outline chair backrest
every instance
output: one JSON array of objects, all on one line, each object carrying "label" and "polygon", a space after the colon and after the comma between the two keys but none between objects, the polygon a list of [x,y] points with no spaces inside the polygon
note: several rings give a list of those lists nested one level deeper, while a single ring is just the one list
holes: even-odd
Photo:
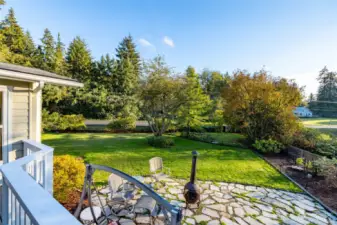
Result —
[{"label": "chair backrest", "polygon": [[113,194],[117,192],[119,187],[121,187],[122,184],[123,186],[123,179],[119,176],[115,174],[111,174],[111,176],[110,174],[108,179],[109,187],[109,188],[112,193]]},{"label": "chair backrest", "polygon": [[162,158],[158,157],[153,157],[155,158],[151,158],[149,161],[150,167],[150,172],[154,173],[159,170],[163,170],[163,162]]}]

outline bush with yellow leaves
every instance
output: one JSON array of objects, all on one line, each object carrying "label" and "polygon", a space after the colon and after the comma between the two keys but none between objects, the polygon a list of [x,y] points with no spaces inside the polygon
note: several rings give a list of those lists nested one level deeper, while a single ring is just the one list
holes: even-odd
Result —
[{"label": "bush with yellow leaves", "polygon": [[58,201],[62,203],[66,203],[68,197],[76,191],[81,189],[83,185],[85,173],[85,165],[82,159],[78,158],[68,155],[63,155],[61,156],[55,156],[54,159],[54,182],[53,180],[54,186],[54,196]]}]

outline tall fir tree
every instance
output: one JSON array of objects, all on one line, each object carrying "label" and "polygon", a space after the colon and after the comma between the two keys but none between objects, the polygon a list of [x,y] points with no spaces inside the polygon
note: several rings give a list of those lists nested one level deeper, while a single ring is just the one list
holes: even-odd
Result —
[{"label": "tall fir tree", "polygon": [[125,37],[119,45],[116,50],[116,58],[117,56],[115,79],[115,85],[114,83],[115,90],[121,94],[132,95],[137,87],[140,75],[140,58],[139,54],[136,49],[136,46],[133,41],[133,39],[130,35]]},{"label": "tall fir tree", "polygon": [[5,0],[0,0],[0,10],[2,9],[2,5],[3,7],[6,3]]},{"label": "tall fir tree", "polygon": [[186,128],[187,136],[189,136],[191,128],[199,128],[205,118],[205,113],[210,103],[209,98],[204,92],[199,81],[199,77],[194,68],[189,66],[186,71],[184,76],[185,82],[184,94],[185,94],[187,100],[183,107],[179,110],[177,118],[180,127]]},{"label": "tall fir tree", "polygon": [[319,75],[317,79],[319,82],[319,86],[317,96],[317,101],[311,102],[309,103],[309,107],[313,112],[314,114],[327,117],[336,117],[337,115],[337,104],[334,103],[337,102],[337,73],[332,71],[329,71],[326,66],[319,72]]},{"label": "tall fir tree", "polygon": [[68,70],[69,76],[70,74],[72,78],[77,79],[82,82],[89,82],[90,80],[90,75],[91,71],[92,61],[91,53],[87,46],[87,45],[84,40],[78,36],[70,43],[66,56],[66,61],[68,65]]},{"label": "tall fir tree", "polygon": [[29,57],[33,58],[36,52],[36,48],[33,40],[31,36],[29,31],[26,31],[24,38],[24,42],[25,46],[23,54],[27,57]]},{"label": "tall fir tree", "polygon": [[60,33],[58,33],[57,42],[56,41],[55,58],[55,72],[58,74],[63,75],[67,75],[67,69],[65,60],[64,53],[65,50],[64,45],[61,40]]},{"label": "tall fir tree", "polygon": [[25,48],[24,37],[25,36],[23,30],[19,25],[15,16],[15,14],[13,8],[9,8],[9,12],[4,21],[3,20],[0,27],[0,31],[3,36],[3,41],[7,46],[13,54],[23,54]]},{"label": "tall fir tree", "polygon": [[55,42],[53,37],[49,29],[47,27],[44,31],[44,34],[42,38],[41,39],[41,51],[38,53],[43,54],[38,58],[41,60],[43,60],[39,63],[41,69],[53,72],[55,71],[55,59],[56,53]]}]

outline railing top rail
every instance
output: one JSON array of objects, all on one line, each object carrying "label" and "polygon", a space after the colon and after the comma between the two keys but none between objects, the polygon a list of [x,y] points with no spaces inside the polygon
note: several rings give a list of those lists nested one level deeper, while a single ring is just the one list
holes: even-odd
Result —
[{"label": "railing top rail", "polygon": [[[43,156],[49,153],[49,152],[53,152],[55,150],[51,147],[40,143],[38,143],[32,140],[23,140],[22,142],[40,149],[40,151],[34,152],[35,153],[18,159],[9,163],[2,165],[8,167],[13,167],[25,165],[35,160],[41,160]],[[1,166],[0,169],[1,171]]]},{"label": "railing top rail", "polygon": [[58,224],[80,225],[81,223],[74,217],[60,204],[55,200],[49,192],[45,190],[24,170],[22,166],[32,161],[42,159],[48,153],[52,154],[53,148],[36,142],[31,140],[22,141],[41,150],[12,162],[5,164],[0,167],[0,171],[2,172],[4,182],[11,190],[29,217],[32,223],[38,225],[60,225]]}]

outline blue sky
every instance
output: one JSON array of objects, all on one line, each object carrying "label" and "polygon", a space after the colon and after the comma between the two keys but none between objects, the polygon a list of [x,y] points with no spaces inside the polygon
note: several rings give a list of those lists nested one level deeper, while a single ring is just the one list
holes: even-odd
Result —
[{"label": "blue sky", "polygon": [[67,45],[77,34],[86,40],[95,58],[107,53],[114,53],[116,47],[123,37],[130,33],[134,38],[142,57],[146,59],[151,58],[159,54],[165,55],[166,61],[180,73],[190,64],[200,71],[204,68],[214,69],[223,72],[231,72],[237,68],[246,69],[253,72],[265,66],[273,75],[296,79],[300,85],[306,85],[306,93],[316,92],[318,84],[316,80],[318,71],[326,65],[332,70],[337,70],[337,0],[317,0],[238,0],[234,1],[216,0],[203,1],[175,0],[170,1],[142,0],[99,1],[77,0],[7,0],[7,6],[1,13],[2,19],[7,12],[8,7],[13,7],[21,26],[29,30],[36,41],[40,39],[43,33],[43,29],[48,27],[55,35],[60,31],[63,42]]}]

